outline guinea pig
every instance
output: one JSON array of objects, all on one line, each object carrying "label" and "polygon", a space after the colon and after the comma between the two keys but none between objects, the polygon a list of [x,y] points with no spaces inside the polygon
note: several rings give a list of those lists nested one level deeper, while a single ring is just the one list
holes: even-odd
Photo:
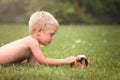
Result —
[{"label": "guinea pig", "polygon": [[69,65],[72,67],[81,67],[90,66],[90,59],[86,56],[82,54],[79,54],[75,56],[76,58],[76,60]]}]

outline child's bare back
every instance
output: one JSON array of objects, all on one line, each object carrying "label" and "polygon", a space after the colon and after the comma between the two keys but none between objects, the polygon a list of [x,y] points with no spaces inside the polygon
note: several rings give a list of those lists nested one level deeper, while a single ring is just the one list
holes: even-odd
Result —
[{"label": "child's bare back", "polygon": [[10,43],[6,45],[1,47],[0,50],[0,64],[5,64],[18,63],[26,59],[29,59],[32,55],[32,53],[30,47],[29,47],[31,39],[33,39],[29,36],[24,38],[23,38]]}]

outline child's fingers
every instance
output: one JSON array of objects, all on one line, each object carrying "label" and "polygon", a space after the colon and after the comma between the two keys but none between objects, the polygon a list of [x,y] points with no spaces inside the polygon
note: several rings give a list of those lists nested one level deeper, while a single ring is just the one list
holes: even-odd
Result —
[{"label": "child's fingers", "polygon": [[75,61],[76,59],[76,57],[75,56],[71,56],[66,58],[68,64],[69,64]]}]

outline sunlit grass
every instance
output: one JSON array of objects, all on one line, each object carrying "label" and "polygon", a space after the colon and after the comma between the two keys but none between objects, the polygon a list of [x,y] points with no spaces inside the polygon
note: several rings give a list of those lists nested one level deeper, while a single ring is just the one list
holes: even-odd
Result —
[{"label": "sunlit grass", "polygon": [[[45,65],[39,66],[33,66],[29,65],[25,62],[19,65],[13,65],[5,67],[4,66],[0,66],[0,80],[120,80],[120,36],[119,38],[120,31],[120,27],[110,26],[92,26],[70,25],[68,26],[61,26],[55,36],[53,42],[49,45],[45,47],[44,45],[42,48],[42,50],[47,57],[60,58],[64,58],[68,56],[72,56],[79,53],[82,53],[86,55],[90,58],[91,62],[91,66],[86,68],[70,68],[70,66],[68,65],[64,65],[56,67],[44,66]],[[17,25],[11,24],[13,25],[8,24],[10,25],[0,25],[0,46],[4,45],[7,43],[12,41],[23,37],[27,35],[28,35],[28,26],[26,25],[21,25],[15,24]]]}]

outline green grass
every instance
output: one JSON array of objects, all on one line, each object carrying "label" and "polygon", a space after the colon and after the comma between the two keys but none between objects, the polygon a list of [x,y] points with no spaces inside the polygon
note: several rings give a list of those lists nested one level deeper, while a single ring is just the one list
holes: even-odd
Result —
[{"label": "green grass", "polygon": [[[34,66],[26,64],[26,62],[21,63],[23,64],[17,65],[13,65],[5,67],[4,66],[0,66],[0,80],[120,80],[120,27],[114,26],[105,26],[107,25],[96,26],[74,25],[70,25],[68,26],[61,26],[55,36],[53,42],[49,45],[45,47],[43,45],[42,49],[44,53],[47,57],[60,58],[65,58],[65,57],[74,55],[80,53],[82,53],[86,55],[90,58],[91,62],[91,66],[86,68],[70,68],[70,66],[68,65],[64,65],[56,67],[44,66],[45,65],[39,66]],[[0,25],[0,46],[12,41],[23,37],[27,35],[28,35],[28,27],[27,25],[19,24],[8,24],[4,25]]]}]

